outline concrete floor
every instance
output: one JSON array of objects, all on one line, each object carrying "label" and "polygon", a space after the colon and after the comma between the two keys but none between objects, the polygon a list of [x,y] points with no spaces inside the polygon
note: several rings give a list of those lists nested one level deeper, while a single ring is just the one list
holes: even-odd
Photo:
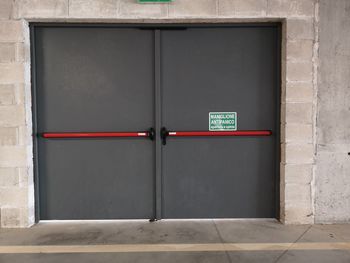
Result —
[{"label": "concrete floor", "polygon": [[29,229],[0,229],[0,263],[35,262],[82,262],[86,263],[93,262],[182,262],[213,262],[217,263],[236,262],[327,262],[350,262],[350,225],[313,225],[285,226],[275,221],[259,220],[238,221],[234,220],[183,220],[179,221],[165,220],[152,223],[141,221],[69,222],[43,222]]}]

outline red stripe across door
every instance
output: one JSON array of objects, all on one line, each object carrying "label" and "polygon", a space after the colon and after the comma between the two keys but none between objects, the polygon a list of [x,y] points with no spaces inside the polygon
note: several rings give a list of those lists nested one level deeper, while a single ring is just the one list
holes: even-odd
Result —
[{"label": "red stripe across door", "polygon": [[74,132],[54,133],[43,133],[42,136],[44,138],[108,138],[129,137],[150,137],[150,132],[146,131],[144,132]]},{"label": "red stripe across door", "polygon": [[263,136],[268,136],[272,135],[272,132],[268,130],[252,130],[250,131],[168,131],[168,136],[171,137],[187,137],[206,136],[210,137],[213,136]]}]

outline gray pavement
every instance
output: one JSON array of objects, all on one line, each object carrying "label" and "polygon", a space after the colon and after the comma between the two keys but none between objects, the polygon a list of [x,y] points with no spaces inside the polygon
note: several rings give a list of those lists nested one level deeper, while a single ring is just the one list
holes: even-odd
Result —
[{"label": "gray pavement", "polygon": [[[244,262],[350,262],[350,225],[283,225],[273,220],[163,220],[152,223],[144,221],[66,222],[42,222],[29,229],[0,229],[0,263],[33,262],[124,262],[213,262],[217,263]],[[229,245],[225,248],[219,247],[223,244]],[[51,247],[56,249],[53,253]],[[150,248],[152,251],[144,251]]]}]

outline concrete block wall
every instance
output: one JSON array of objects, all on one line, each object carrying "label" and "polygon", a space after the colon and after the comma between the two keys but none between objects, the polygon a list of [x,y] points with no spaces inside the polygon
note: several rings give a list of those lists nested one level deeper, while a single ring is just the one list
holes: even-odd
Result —
[{"label": "concrete block wall", "polygon": [[32,212],[34,207],[32,161],[31,126],[30,110],[29,105],[26,100],[30,101],[30,92],[26,98],[25,90],[30,88],[30,81],[28,77],[29,61],[29,50],[28,39],[26,34],[28,26],[27,22],[23,20],[13,20],[14,5],[14,1],[1,0],[0,3],[0,209],[1,227],[22,227],[31,225],[35,221]]},{"label": "concrete block wall", "polygon": [[281,220],[286,223],[314,223],[314,169],[316,150],[315,126],[316,122],[316,111],[318,28],[318,0],[175,0],[169,4],[139,4],[134,0],[0,0],[0,209],[1,213],[0,220],[2,227],[28,227],[34,223],[34,203],[31,108],[30,75],[30,52],[28,23],[33,21],[38,22],[83,22],[124,23],[128,22],[147,23],[166,23],[170,22],[185,23],[195,22],[200,23],[245,22],[255,21],[259,22],[280,21],[283,25],[282,58],[282,83],[281,128],[282,132],[281,149]]}]

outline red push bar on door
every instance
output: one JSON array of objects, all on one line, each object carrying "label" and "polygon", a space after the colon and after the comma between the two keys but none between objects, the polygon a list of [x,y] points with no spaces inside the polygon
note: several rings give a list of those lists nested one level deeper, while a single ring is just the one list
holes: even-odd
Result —
[{"label": "red push bar on door", "polygon": [[75,132],[53,133],[43,133],[42,136],[44,138],[108,138],[129,137],[147,137],[151,139],[152,141],[154,138],[154,131],[155,130],[151,129],[149,131],[137,132]]},{"label": "red push bar on door", "polygon": [[92,138],[103,137],[101,138],[108,137],[149,137],[148,132],[90,132],[92,133],[86,132],[75,132],[73,133],[43,133],[42,136],[44,138]]},{"label": "red push bar on door", "polygon": [[168,136],[171,137],[182,137],[201,136],[268,136],[272,135],[272,132],[268,130],[254,130],[250,131],[168,131]]}]

